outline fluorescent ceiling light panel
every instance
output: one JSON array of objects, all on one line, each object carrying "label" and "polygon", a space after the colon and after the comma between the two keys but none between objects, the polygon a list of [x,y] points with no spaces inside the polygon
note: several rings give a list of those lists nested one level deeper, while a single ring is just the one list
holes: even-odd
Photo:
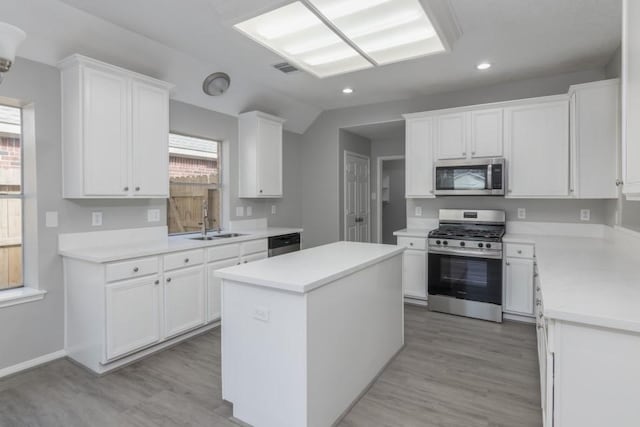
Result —
[{"label": "fluorescent ceiling light panel", "polygon": [[285,58],[297,66],[321,78],[350,72],[436,53],[443,52],[445,48],[419,0],[303,0],[292,3],[233,26],[252,39]]},{"label": "fluorescent ceiling light panel", "polygon": [[444,51],[445,49],[419,0],[308,0],[319,12],[330,20],[332,24],[368,56],[380,65],[401,61]]},{"label": "fluorescent ceiling light panel", "polygon": [[302,3],[298,1],[233,26],[249,37],[287,59],[299,67],[318,77],[326,77],[372,67],[373,65],[336,34]]}]

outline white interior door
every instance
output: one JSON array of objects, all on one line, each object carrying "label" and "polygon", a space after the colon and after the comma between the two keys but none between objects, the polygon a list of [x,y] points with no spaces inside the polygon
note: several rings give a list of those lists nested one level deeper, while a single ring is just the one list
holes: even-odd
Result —
[{"label": "white interior door", "polygon": [[352,153],[345,152],[344,161],[344,196],[345,216],[344,221],[345,227],[344,240],[348,241],[365,242],[370,242],[370,207],[368,195],[369,193],[369,158]]}]

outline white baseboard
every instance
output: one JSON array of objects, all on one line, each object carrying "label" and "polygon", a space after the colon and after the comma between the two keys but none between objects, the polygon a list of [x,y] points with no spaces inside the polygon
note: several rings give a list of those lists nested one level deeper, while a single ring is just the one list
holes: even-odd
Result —
[{"label": "white baseboard", "polygon": [[405,296],[404,299],[404,303],[407,304],[421,306],[426,307],[428,304],[427,300],[409,297]]},{"label": "white baseboard", "polygon": [[533,324],[537,323],[535,317],[519,315],[516,314],[506,313],[503,312],[503,320],[507,320]]},{"label": "white baseboard", "polygon": [[61,350],[51,353],[29,360],[4,368],[0,369],[0,378],[15,374],[25,370],[30,369],[49,362],[62,358],[66,356],[66,352],[64,350]]}]

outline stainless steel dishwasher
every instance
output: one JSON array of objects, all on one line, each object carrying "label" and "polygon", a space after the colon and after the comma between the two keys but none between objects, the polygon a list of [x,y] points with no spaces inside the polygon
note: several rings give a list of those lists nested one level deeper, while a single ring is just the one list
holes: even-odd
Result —
[{"label": "stainless steel dishwasher", "polygon": [[301,237],[300,233],[293,233],[289,234],[281,235],[269,237],[268,242],[268,256],[271,257],[280,255],[300,250]]}]

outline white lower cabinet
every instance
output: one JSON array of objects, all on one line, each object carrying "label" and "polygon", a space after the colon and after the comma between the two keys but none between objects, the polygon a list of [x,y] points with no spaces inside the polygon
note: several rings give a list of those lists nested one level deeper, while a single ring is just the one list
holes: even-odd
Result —
[{"label": "white lower cabinet", "polygon": [[427,242],[427,238],[402,237],[398,237],[397,244],[406,248],[403,258],[403,287],[405,297],[426,301],[428,297],[427,291],[428,271],[428,263]]},{"label": "white lower cabinet", "polygon": [[158,275],[144,278],[124,281],[119,283],[107,285],[105,289],[106,301],[106,359],[109,360],[156,343],[161,339],[160,303],[160,279]]},{"label": "white lower cabinet", "polygon": [[532,244],[518,243],[504,243],[504,250],[505,257],[503,267],[503,312],[520,316],[534,317],[534,248]]},{"label": "white lower cabinet", "polygon": [[220,319],[220,284],[213,272],[219,269],[267,258],[267,238],[190,250],[104,263],[83,261],[64,257],[65,285],[65,313],[66,339],[65,348],[67,356],[97,373],[103,373],[190,336],[210,324]]},{"label": "white lower cabinet", "polygon": [[198,266],[176,270],[165,274],[164,285],[164,324],[165,338],[170,338],[189,330],[202,325],[206,322],[205,305],[205,285],[204,266]]}]

